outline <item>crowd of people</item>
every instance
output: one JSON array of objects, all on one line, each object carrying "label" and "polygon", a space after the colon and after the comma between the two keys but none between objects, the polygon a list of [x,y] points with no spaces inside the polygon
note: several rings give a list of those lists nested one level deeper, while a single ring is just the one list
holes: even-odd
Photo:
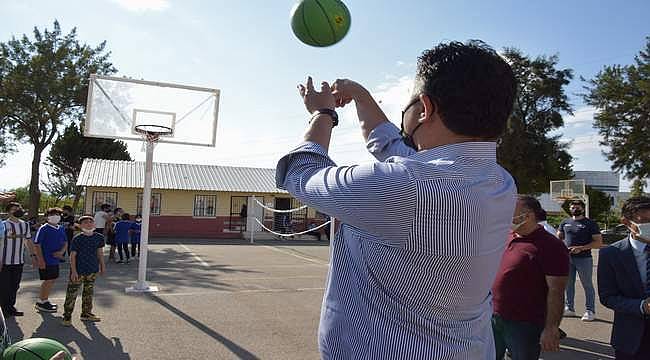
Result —
[{"label": "crowd of people", "polygon": [[[33,307],[39,312],[56,313],[59,307],[48,299],[53,287],[60,275],[60,264],[69,260],[70,268],[62,321],[63,326],[70,326],[76,298],[82,288],[82,307],[80,317],[82,321],[98,322],[102,319],[92,312],[93,307],[92,302],[96,277],[105,273],[104,249],[105,245],[110,246],[108,260],[120,264],[128,264],[131,259],[139,257],[139,248],[141,225],[141,218],[139,214],[133,218],[118,207],[112,211],[110,205],[104,203],[95,215],[86,214],[76,219],[70,206],[46,209],[44,223],[35,227],[23,218],[25,213],[20,203],[10,201],[5,208],[8,218],[0,223],[0,303],[3,316],[23,316],[24,312],[16,308],[16,300],[25,264],[29,264],[38,271],[41,282],[38,297]],[[117,261],[116,250],[120,257]]]}]

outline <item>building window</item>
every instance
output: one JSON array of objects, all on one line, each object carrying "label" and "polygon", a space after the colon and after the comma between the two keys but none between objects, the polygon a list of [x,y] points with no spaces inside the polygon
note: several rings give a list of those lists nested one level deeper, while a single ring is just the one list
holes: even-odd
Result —
[{"label": "building window", "polygon": [[117,192],[103,192],[95,191],[93,194],[93,199],[92,206],[93,212],[100,211],[103,204],[108,204],[113,209],[117,207]]},{"label": "building window", "polygon": [[[159,216],[161,211],[161,193],[151,193],[151,200],[150,215],[155,216]],[[137,199],[137,214],[142,214],[142,210],[143,194],[138,192]]]},{"label": "building window", "polygon": [[196,195],[195,197],[193,215],[195,217],[216,217],[216,202],[217,198],[216,195]]}]

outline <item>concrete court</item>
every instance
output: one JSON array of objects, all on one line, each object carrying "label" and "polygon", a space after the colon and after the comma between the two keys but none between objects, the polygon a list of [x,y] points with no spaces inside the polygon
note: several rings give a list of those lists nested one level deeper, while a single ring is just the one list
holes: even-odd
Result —
[{"label": "concrete court", "polygon": [[[14,340],[30,337],[51,337],[68,345],[79,359],[135,359],[139,360],[182,359],[318,359],[316,336],[330,247],[314,241],[267,241],[251,245],[243,241],[179,241],[167,239],[151,246],[149,259],[151,284],[160,286],[161,291],[154,295],[125,295],[124,288],[133,284],[137,276],[137,261],[127,265],[109,264],[106,276],[97,280],[94,312],[103,318],[101,323],[85,324],[78,320],[81,303],[79,296],[73,317],[73,327],[65,328],[60,325],[68,267],[64,264],[62,274],[50,299],[59,305],[60,311],[53,315],[35,313],[33,303],[38,291],[37,272],[26,266],[17,306],[26,313],[24,317],[7,319],[10,333]],[[613,359],[613,352],[608,343],[613,313],[599,306],[598,315],[602,320],[586,324],[575,318],[563,320],[562,328],[569,333],[560,353],[542,355],[542,359]],[[577,288],[576,311],[583,311],[584,301],[580,287]]]}]

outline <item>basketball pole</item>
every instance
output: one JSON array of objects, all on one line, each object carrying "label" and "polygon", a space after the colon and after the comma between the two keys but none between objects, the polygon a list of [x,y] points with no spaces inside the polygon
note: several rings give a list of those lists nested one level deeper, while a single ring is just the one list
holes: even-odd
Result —
[{"label": "basketball pole", "polygon": [[146,140],[146,150],[145,173],[142,206],[142,221],[141,234],[140,249],[138,269],[138,279],[134,287],[127,288],[125,292],[157,292],[159,287],[153,286],[149,286],[146,281],[148,245],[150,218],[150,212],[153,164],[153,153],[155,145],[154,141]]}]

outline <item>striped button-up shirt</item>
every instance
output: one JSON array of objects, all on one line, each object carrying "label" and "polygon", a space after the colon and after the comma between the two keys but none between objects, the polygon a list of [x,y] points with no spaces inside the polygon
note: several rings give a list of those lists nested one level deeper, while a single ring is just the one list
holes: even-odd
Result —
[{"label": "striped button-up shirt", "polygon": [[31,233],[29,224],[22,220],[18,220],[18,222],[14,222],[10,220],[6,220],[4,223],[4,233],[5,237],[0,260],[5,265],[17,265],[24,264],[24,257],[25,247],[27,246],[26,241],[31,241]]},{"label": "striped button-up shirt", "polygon": [[320,145],[307,141],[281,159],[277,168],[277,184],[306,204],[341,220],[342,224],[331,248],[331,258],[319,329],[319,349],[323,358],[350,359],[495,359],[494,344],[491,327],[491,288],[505,244],[514,209],[516,188],[512,177],[496,163],[496,144],[492,142],[471,142],[447,145],[415,153],[402,142],[398,130],[392,123],[384,123],[371,132],[366,146],[380,162],[337,167]]}]

